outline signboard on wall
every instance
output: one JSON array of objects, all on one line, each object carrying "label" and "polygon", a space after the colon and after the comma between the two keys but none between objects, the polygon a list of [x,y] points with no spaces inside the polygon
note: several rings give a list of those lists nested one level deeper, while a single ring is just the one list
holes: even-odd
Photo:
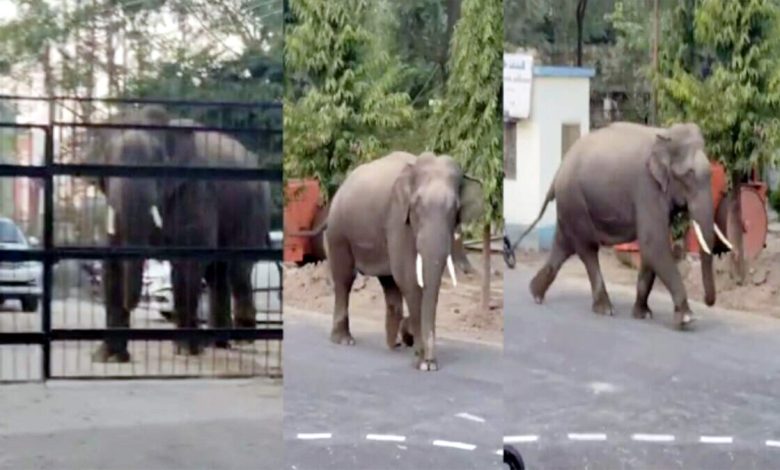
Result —
[{"label": "signboard on wall", "polygon": [[505,53],[503,56],[503,98],[504,120],[515,120],[526,119],[530,117],[531,99],[531,92],[533,73],[533,56],[529,54],[515,53]]}]

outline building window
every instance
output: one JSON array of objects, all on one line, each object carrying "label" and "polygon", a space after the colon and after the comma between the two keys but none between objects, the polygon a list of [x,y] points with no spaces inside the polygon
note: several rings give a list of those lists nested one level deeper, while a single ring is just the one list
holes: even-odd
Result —
[{"label": "building window", "polygon": [[580,126],[579,122],[574,124],[562,124],[561,158],[563,159],[570,148],[580,137]]},{"label": "building window", "polygon": [[504,179],[516,180],[516,175],[517,153],[516,147],[517,141],[517,123],[513,121],[504,121],[504,143],[503,147],[504,151]]}]

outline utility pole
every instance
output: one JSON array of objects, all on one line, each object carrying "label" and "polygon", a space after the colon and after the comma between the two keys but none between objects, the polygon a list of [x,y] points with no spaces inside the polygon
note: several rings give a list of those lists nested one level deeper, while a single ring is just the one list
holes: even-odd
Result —
[{"label": "utility pole", "polygon": [[656,80],[659,69],[659,60],[658,56],[659,40],[659,22],[659,0],[653,0],[654,16],[654,22],[653,26],[654,30],[653,40],[652,55],[653,71],[654,79],[652,82],[652,97],[651,120],[651,125],[657,125],[658,113],[658,97]]}]

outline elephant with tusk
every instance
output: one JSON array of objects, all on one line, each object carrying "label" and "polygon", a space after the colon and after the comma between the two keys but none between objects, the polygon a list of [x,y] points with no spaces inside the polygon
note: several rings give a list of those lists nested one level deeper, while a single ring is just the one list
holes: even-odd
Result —
[{"label": "elephant with tusk", "polygon": [[[537,303],[541,303],[562,264],[573,254],[577,254],[585,264],[592,289],[594,313],[613,314],[613,308],[606,291],[599,264],[598,251],[601,245],[609,246],[639,240],[641,259],[633,316],[637,318],[652,316],[647,301],[657,275],[666,286],[674,302],[674,318],[677,328],[683,328],[693,320],[682,278],[675,263],[669,241],[672,215],[686,211],[701,249],[701,265],[706,305],[714,305],[716,296],[713,269],[713,255],[733,247],[715,223],[709,161],[705,152],[705,142],[698,126],[691,123],[676,124],[668,128],[656,128],[630,123],[620,122],[592,132],[582,137],[569,149],[549,189],[539,216],[514,244],[531,231],[541,218],[548,204],[555,199],[557,210],[557,225],[552,251],[547,261],[531,281],[530,290]],[[721,245],[715,246],[716,236]]]},{"label": "elephant with tusk", "polygon": [[[438,370],[435,349],[435,318],[441,279],[446,265],[453,285],[458,285],[451,253],[456,227],[478,218],[483,210],[482,184],[464,175],[459,165],[450,157],[425,153],[419,156],[404,152],[393,153],[355,168],[337,191],[331,203],[327,220],[318,230],[327,229],[326,245],[335,291],[335,304],[331,341],[350,346],[355,343],[349,328],[348,299],[357,272],[378,277],[384,292],[386,304],[386,341],[391,349],[400,346],[399,335],[408,346],[414,346],[417,357],[416,367],[424,371]],[[405,300],[408,316],[402,307]]]}]

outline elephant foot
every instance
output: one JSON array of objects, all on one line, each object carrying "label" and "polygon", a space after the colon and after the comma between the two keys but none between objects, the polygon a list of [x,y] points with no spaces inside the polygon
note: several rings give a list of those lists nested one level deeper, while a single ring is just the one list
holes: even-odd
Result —
[{"label": "elephant foot", "polygon": [[647,305],[641,306],[643,305],[637,305],[635,304],[632,312],[632,316],[637,319],[653,318],[653,313],[651,309]]},{"label": "elephant foot", "polygon": [[197,356],[201,354],[204,350],[203,344],[199,341],[192,340],[190,341],[177,341],[175,344],[175,354],[179,355],[190,356]]},{"label": "elephant foot", "polygon": [[330,338],[333,343],[343,345],[351,346],[355,344],[355,341],[350,332],[346,331],[338,331],[334,330],[331,334]]},{"label": "elephant foot", "polygon": [[417,365],[417,369],[421,371],[429,372],[438,370],[438,365],[436,359],[426,359],[418,361]]},{"label": "elephant foot", "polygon": [[689,310],[685,311],[678,311],[676,308],[674,315],[674,321],[675,327],[679,330],[683,331],[687,329],[692,325],[695,320],[692,313]]},{"label": "elephant foot", "polygon": [[602,299],[595,301],[592,306],[592,311],[597,314],[604,315],[614,316],[614,310],[609,300],[602,298]]},{"label": "elephant foot", "polygon": [[131,357],[129,353],[126,349],[117,351],[112,350],[105,344],[101,344],[93,353],[91,358],[93,362],[102,363],[127,363],[131,361]]},{"label": "elephant foot", "polygon": [[414,345],[414,337],[411,333],[407,331],[403,331],[401,335],[403,344],[408,347],[413,347]]},{"label": "elephant foot", "polygon": [[534,277],[531,282],[529,287],[534,301],[538,304],[542,304],[543,302],[546,291],[552,282],[554,276],[552,267],[548,266],[544,266]]}]

